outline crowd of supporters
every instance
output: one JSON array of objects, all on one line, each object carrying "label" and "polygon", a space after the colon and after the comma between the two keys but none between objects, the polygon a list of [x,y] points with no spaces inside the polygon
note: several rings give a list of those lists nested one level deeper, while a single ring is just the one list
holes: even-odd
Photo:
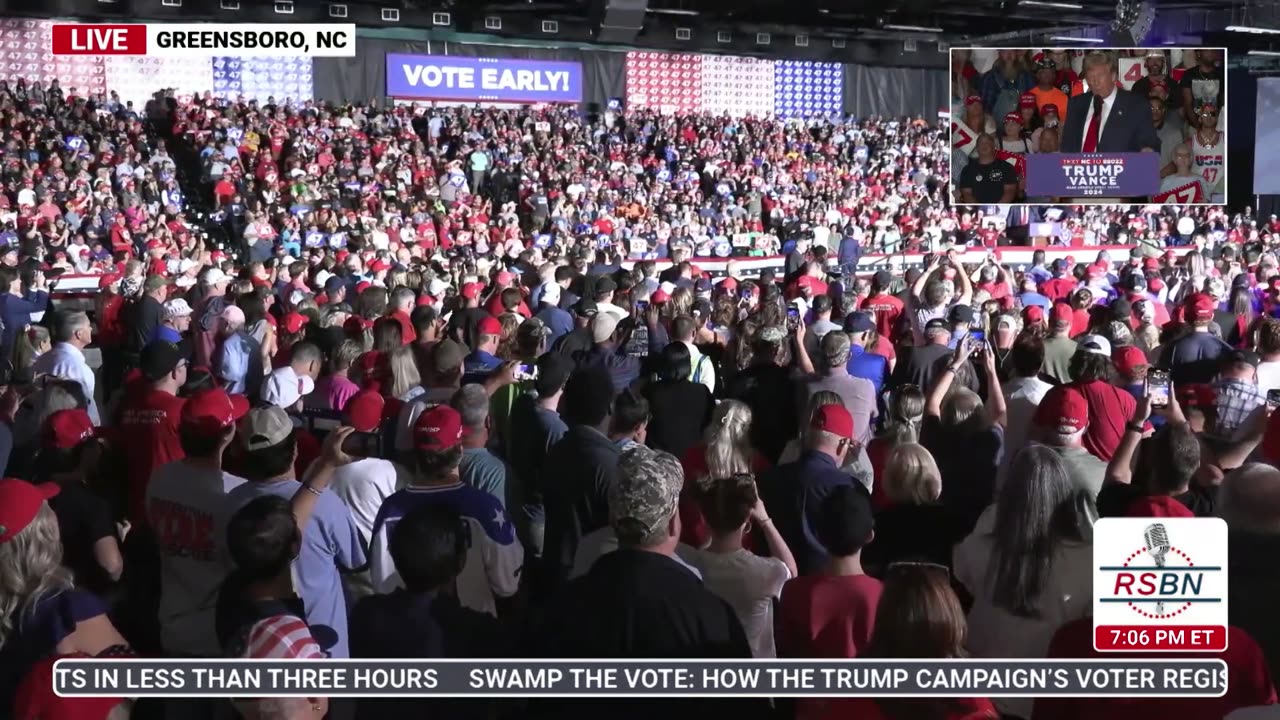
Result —
[{"label": "crowd of supporters", "polygon": [[[995,253],[1032,218],[1011,218],[1008,233],[945,205],[946,148],[937,129],[922,121],[800,122],[643,114],[591,119],[560,111],[244,105],[158,98],[142,119],[106,100],[23,84],[0,88],[5,144],[0,356],[8,359],[0,418],[0,647],[0,718],[188,718],[563,717],[602,711],[618,717],[706,713],[708,700],[548,700],[526,703],[423,699],[84,700],[53,697],[47,680],[53,660],[70,656],[450,658],[475,657],[851,658],[1092,657],[1092,526],[1100,516],[1223,516],[1233,530],[1228,695],[1218,698],[723,701],[737,715],[788,718],[1221,718],[1238,709],[1274,703],[1280,636],[1269,602],[1274,573],[1266,559],[1280,523],[1280,423],[1270,421],[1269,391],[1280,390],[1280,264],[1270,248],[1280,222],[1214,208],[1192,212],[1143,208],[1053,208],[1075,257],[1009,268]],[[64,272],[97,272],[101,289],[90,315],[49,297]],[[859,255],[889,248],[934,251],[903,274],[857,271]],[[783,255],[776,271],[703,273],[699,258]],[[1169,374],[1169,402],[1153,408],[1145,379],[1152,368]],[[966,244],[993,248],[981,262],[962,262]],[[1092,247],[1110,241],[1134,246],[1114,256]]]}]

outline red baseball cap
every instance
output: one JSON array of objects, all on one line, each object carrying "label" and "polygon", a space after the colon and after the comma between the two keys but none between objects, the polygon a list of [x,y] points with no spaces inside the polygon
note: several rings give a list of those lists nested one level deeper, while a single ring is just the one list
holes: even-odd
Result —
[{"label": "red baseball cap", "polygon": [[122,280],[123,276],[119,273],[111,272],[112,273],[107,273],[101,276],[99,280],[99,289],[105,289],[114,284]]},{"label": "red baseball cap", "polygon": [[366,389],[359,392],[350,398],[344,410],[347,424],[359,432],[374,432],[381,426],[386,403],[382,395],[378,392]]},{"label": "red baseball cap", "polygon": [[1070,434],[1084,429],[1088,425],[1089,405],[1084,395],[1074,390],[1065,388],[1047,393],[1037,408],[1034,418],[1035,424],[1042,427],[1054,429],[1061,434]]},{"label": "red baseball cap", "polygon": [[307,316],[297,312],[290,312],[283,316],[281,321],[281,325],[285,331],[291,334],[297,334],[304,328],[309,321]]},{"label": "red baseball cap", "polygon": [[367,281],[362,281],[356,284],[355,289],[356,293],[359,294],[363,292],[368,288],[373,287],[371,283]]},{"label": "red baseball cap", "polygon": [[480,283],[473,282],[464,284],[461,289],[461,294],[463,298],[470,299],[475,299],[479,297],[483,287]]},{"label": "red baseball cap", "polygon": [[43,428],[42,447],[50,449],[68,450],[78,446],[86,440],[96,437],[96,429],[86,410],[77,408],[57,411],[46,418]]},{"label": "red baseball cap", "polygon": [[[1216,392],[1212,386],[1207,384],[1184,384],[1176,386],[1175,390],[1179,404],[1186,408],[1198,408],[1202,409],[1211,407],[1216,404]],[[1267,443],[1264,438],[1264,445]]]},{"label": "red baseball cap", "polygon": [[657,289],[650,297],[650,302],[654,304],[662,304],[668,302],[670,299],[670,295],[661,289]]},{"label": "red baseball cap", "polygon": [[813,276],[807,275],[803,275],[797,281],[797,285],[798,289],[806,289],[813,290],[816,286],[816,280]]},{"label": "red baseball cap", "polygon": [[978,95],[971,95],[966,98],[965,104],[968,105],[974,104],[981,105],[983,104],[982,98]]},{"label": "red baseball cap", "polygon": [[33,485],[23,480],[9,478],[0,480],[0,544],[6,543],[29,526],[36,516],[42,503],[58,494],[60,487],[55,483],[44,483],[40,485]]},{"label": "red baseball cap", "polygon": [[477,332],[481,335],[501,335],[502,331],[502,326],[499,320],[491,316],[486,316],[477,323]]},{"label": "red baseball cap", "polygon": [[504,287],[511,285],[515,280],[515,275],[508,271],[502,271],[497,274],[495,281],[497,284]]},{"label": "red baseball cap", "polygon": [[367,387],[370,380],[379,380],[389,374],[390,369],[388,356],[384,353],[379,351],[368,351],[359,356],[356,362],[356,366],[365,382]]},{"label": "red baseball cap", "polygon": [[423,293],[416,298],[416,306],[434,305],[437,299],[425,293]]},{"label": "red baseball cap", "polygon": [[1051,115],[1058,116],[1058,107],[1054,104],[1046,104],[1040,107],[1040,111],[1041,115]]},{"label": "red baseball cap", "polygon": [[1019,108],[1026,108],[1035,109],[1038,105],[1036,96],[1032,93],[1028,92],[1019,96]]},{"label": "red baseball cap", "polygon": [[345,333],[356,335],[363,333],[367,329],[372,326],[372,322],[359,315],[352,315],[344,322],[343,329]]},{"label": "red baseball cap", "polygon": [[1044,320],[1044,311],[1042,306],[1038,305],[1028,305],[1023,310],[1023,319],[1025,323],[1042,323]]},{"label": "red baseball cap", "polygon": [[147,242],[145,247],[148,251],[152,250],[156,250],[165,249],[165,244],[158,239],[152,239]]},{"label": "red baseball cap", "polygon": [[1145,354],[1138,348],[1134,346],[1126,346],[1113,349],[1112,359],[1117,372],[1128,378],[1132,378],[1137,369],[1150,364]]},{"label": "red baseball cap", "polygon": [[413,441],[415,449],[437,451],[449,450],[460,445],[462,434],[462,426],[460,414],[449,405],[437,405],[423,412],[414,424]]},{"label": "red baseball cap", "polygon": [[378,272],[388,270],[392,267],[385,259],[377,258],[372,261],[369,265],[369,270],[372,272]]},{"label": "red baseball cap", "polygon": [[826,405],[818,408],[811,419],[810,424],[810,429],[825,431],[847,440],[851,440],[854,435],[854,426],[852,417],[848,410],[842,405]]},{"label": "red baseball cap", "polygon": [[727,292],[732,292],[736,290],[738,286],[738,281],[732,277],[725,277],[717,286]]},{"label": "red baseball cap", "polygon": [[1022,125],[1023,121],[1021,116],[1019,112],[1015,111],[1011,111],[1005,114],[1004,121],[1009,122],[1017,123],[1018,125]]},{"label": "red baseball cap", "polygon": [[1074,320],[1074,312],[1068,303],[1057,303],[1052,308],[1050,314],[1050,318],[1053,324],[1058,325],[1070,325]]},{"label": "red baseball cap", "polygon": [[1212,319],[1216,308],[1214,300],[1209,296],[1203,293],[1195,293],[1187,298],[1184,313],[1189,321],[1199,321]]},{"label": "red baseball cap", "polygon": [[204,435],[219,435],[240,420],[250,410],[250,404],[244,395],[229,395],[222,389],[216,388],[201,391],[189,397],[183,407],[180,420],[181,424],[197,431]]}]

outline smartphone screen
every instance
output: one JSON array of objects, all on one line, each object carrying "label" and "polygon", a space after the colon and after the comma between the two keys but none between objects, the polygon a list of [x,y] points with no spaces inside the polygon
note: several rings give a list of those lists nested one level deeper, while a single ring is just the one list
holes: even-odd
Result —
[{"label": "smartphone screen", "polygon": [[358,432],[353,432],[343,441],[343,452],[353,457],[359,457],[364,458],[380,456],[379,439],[378,433]]},{"label": "smartphone screen", "polygon": [[636,301],[636,307],[637,311],[641,313],[646,312],[649,308],[649,301]]},{"label": "smartphone screen", "polygon": [[985,341],[985,336],[983,331],[979,330],[968,330],[967,336],[976,342],[981,342]]},{"label": "smartphone screen", "polygon": [[1163,371],[1152,371],[1148,374],[1146,392],[1151,401],[1152,407],[1164,407],[1168,405],[1169,401],[1170,384],[1168,374]]},{"label": "smartphone screen", "polygon": [[532,380],[538,378],[538,370],[536,365],[528,363],[522,363],[517,366],[515,374],[515,380],[520,381]]},{"label": "smartphone screen", "polygon": [[1280,407],[1280,389],[1272,389],[1267,392],[1266,400],[1269,406],[1273,407]]}]

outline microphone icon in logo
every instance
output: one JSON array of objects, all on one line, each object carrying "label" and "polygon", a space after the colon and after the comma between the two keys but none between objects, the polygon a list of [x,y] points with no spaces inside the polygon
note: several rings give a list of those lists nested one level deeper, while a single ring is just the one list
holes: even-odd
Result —
[{"label": "microphone icon in logo", "polygon": [[[1152,558],[1157,568],[1163,568],[1165,564],[1165,558],[1171,547],[1169,541],[1166,527],[1162,524],[1156,523],[1146,527],[1144,534],[1144,540],[1148,553]],[[1164,602],[1156,602],[1155,613],[1159,615],[1164,613]]]}]

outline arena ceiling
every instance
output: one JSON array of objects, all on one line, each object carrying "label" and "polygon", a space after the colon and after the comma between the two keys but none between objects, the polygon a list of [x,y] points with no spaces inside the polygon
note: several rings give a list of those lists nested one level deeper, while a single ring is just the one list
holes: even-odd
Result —
[{"label": "arena ceiling", "polygon": [[[1118,4],[1149,5],[1154,11],[1157,32],[1168,23],[1170,32],[1224,28],[1229,19],[1253,15],[1279,20],[1276,16],[1280,1],[1226,2],[1222,0],[1150,0],[1145,4],[1132,0],[948,0],[788,0],[648,0],[650,15],[691,14],[686,16],[712,22],[724,20],[752,24],[800,24],[858,35],[878,35],[886,30],[906,36],[932,33],[951,41],[1005,34],[1029,35],[1083,28],[1107,28],[1116,17]],[[930,32],[893,30],[893,26],[937,29]]]},{"label": "arena ceiling", "polygon": [[[644,25],[650,31],[656,28],[689,27],[695,32],[725,30],[752,32],[795,33],[856,39],[937,42],[949,44],[1020,45],[1035,44],[1051,36],[1089,37],[1114,45],[1135,45],[1123,24],[1119,32],[1112,26],[1120,12],[1139,15],[1150,29],[1142,38],[1145,44],[1221,44],[1236,48],[1265,48],[1280,44],[1280,34],[1224,34],[1225,27],[1235,25],[1280,28],[1280,0],[746,0],[611,0],[616,4],[647,6]],[[457,14],[520,13],[565,19],[587,16],[610,0],[401,0],[424,5],[446,6]]]}]

